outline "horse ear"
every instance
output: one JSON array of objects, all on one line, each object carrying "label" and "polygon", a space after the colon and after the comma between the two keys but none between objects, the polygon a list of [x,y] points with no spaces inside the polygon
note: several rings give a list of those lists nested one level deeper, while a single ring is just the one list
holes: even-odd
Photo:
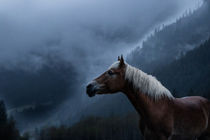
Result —
[{"label": "horse ear", "polygon": [[121,55],[121,57],[119,61],[120,61],[120,67],[122,67],[125,63],[124,62],[123,55]]},{"label": "horse ear", "polygon": [[120,56],[118,56],[118,61],[120,61]]}]

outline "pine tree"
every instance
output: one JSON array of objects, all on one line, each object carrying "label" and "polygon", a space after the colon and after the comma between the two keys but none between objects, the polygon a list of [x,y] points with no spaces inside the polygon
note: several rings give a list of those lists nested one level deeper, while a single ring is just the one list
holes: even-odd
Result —
[{"label": "pine tree", "polygon": [[0,100],[0,126],[3,125],[5,125],[7,122],[7,115],[5,106],[4,102]]}]

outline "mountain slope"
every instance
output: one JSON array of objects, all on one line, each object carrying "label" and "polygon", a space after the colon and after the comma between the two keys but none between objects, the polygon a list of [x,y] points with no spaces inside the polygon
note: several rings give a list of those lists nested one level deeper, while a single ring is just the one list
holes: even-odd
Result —
[{"label": "mountain slope", "polygon": [[175,61],[168,65],[156,70],[153,75],[156,75],[158,80],[162,81],[163,84],[172,91],[175,92],[176,96],[182,96],[191,94],[192,95],[200,95],[207,96],[210,92],[210,43],[210,39],[203,44],[191,51],[190,51],[184,56],[180,59]]},{"label": "mountain slope", "polygon": [[142,43],[142,48],[138,47],[135,49],[133,51],[128,57],[128,62],[141,69],[150,72],[156,68],[165,64],[168,64],[174,60],[179,58],[182,54],[184,54],[188,51],[199,45],[206,40],[207,40],[210,35],[210,14],[209,16],[210,10],[210,2],[206,1],[199,9],[193,12],[189,12],[188,15],[181,18],[174,23],[170,25],[166,26],[161,30],[156,30],[154,34],[150,36],[147,40]]},{"label": "mountain slope", "polygon": [[74,85],[76,85],[77,73],[71,64],[62,60],[58,60],[51,59],[53,60],[46,60],[46,63],[41,66],[37,71],[32,68],[28,68],[26,64],[27,69],[22,68],[20,65],[16,68],[11,68],[13,69],[8,68],[0,67],[0,97],[6,98],[8,103],[11,107],[24,106],[22,105],[45,103],[50,101],[54,104],[58,104],[66,98],[71,90],[73,90]]}]

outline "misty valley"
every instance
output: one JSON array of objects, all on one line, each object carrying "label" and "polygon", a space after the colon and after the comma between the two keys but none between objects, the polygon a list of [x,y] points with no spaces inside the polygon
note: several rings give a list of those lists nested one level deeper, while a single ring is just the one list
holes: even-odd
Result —
[{"label": "misty valley", "polygon": [[[134,94],[129,96],[118,89],[112,91],[110,87],[105,90],[105,83],[99,83],[104,80],[108,81],[106,76],[116,78],[118,73],[123,73],[118,70],[126,67],[123,74],[127,83],[133,78],[129,85],[134,88],[133,92],[139,90],[139,94],[145,93],[150,101],[150,96],[154,96],[154,103],[158,100],[173,96],[175,100],[182,97],[201,96],[210,100],[210,0],[195,0],[159,1],[155,0],[113,1],[108,0],[68,1],[63,0],[29,1],[23,0],[11,1],[1,0],[0,5],[0,95],[0,140],[151,140],[165,140],[170,138],[161,137],[158,130],[155,137],[145,136],[152,128],[147,127],[154,122],[152,120],[147,126],[145,119],[139,115],[139,106],[134,106],[141,101],[136,101],[139,95]],[[198,134],[188,137],[188,133],[182,137],[177,129],[171,140],[206,140],[210,134]],[[140,74],[129,74],[128,67],[132,71],[140,71],[149,77],[143,77],[143,80],[150,81],[154,85],[143,83],[144,87],[138,86],[142,79],[137,79]],[[196,112],[193,107],[198,106],[193,99],[189,103],[189,110]],[[122,80],[110,84],[119,88]],[[208,104],[203,108],[199,106],[207,116]],[[165,126],[161,123],[158,128],[161,132]],[[150,93],[159,87],[157,94]],[[161,107],[152,112],[162,111]],[[198,122],[203,120],[198,119],[192,123]],[[186,118],[192,119],[192,114]],[[159,120],[156,115],[153,120]],[[167,121],[167,127],[171,122]],[[204,129],[208,129],[208,123]],[[165,94],[159,93],[163,90]],[[105,93],[109,95],[99,95]],[[165,113],[170,114],[170,110]],[[102,78],[98,77],[101,73]],[[177,114],[181,113],[180,109]],[[163,118],[167,119],[167,115]],[[168,131],[163,134],[168,134]]]}]

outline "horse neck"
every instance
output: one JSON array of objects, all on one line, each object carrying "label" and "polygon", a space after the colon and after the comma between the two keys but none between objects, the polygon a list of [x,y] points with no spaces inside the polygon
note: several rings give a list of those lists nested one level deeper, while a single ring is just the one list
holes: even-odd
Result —
[{"label": "horse neck", "polygon": [[126,84],[125,88],[121,91],[126,95],[137,111],[140,115],[141,117],[148,118],[150,116],[152,116],[160,114],[160,110],[166,108],[169,102],[169,100],[168,98],[158,99],[160,100],[155,100],[150,97],[147,96],[149,95],[140,92],[139,90],[134,89],[133,85],[131,84]]}]

